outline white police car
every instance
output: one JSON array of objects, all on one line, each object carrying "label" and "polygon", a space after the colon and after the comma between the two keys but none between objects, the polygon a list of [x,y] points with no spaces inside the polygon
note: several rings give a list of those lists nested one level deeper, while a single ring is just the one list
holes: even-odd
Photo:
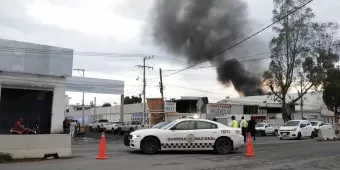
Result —
[{"label": "white police car", "polygon": [[232,128],[224,125],[220,123],[204,119],[178,119],[158,128],[147,129],[143,129],[135,131],[129,134],[128,138],[123,143],[133,149],[138,149],[142,150],[146,154],[154,154],[160,150],[215,150],[219,154],[227,154],[235,150],[236,150],[244,145],[243,137],[239,128]]}]

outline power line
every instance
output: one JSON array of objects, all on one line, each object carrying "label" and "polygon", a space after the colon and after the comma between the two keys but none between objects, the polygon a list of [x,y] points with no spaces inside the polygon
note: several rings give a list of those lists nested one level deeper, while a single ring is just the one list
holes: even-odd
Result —
[{"label": "power line", "polygon": [[[175,85],[169,84],[165,84],[163,83],[164,86],[170,86],[184,89],[196,91],[201,92],[207,93],[221,95],[225,95],[223,94],[214,92],[198,89],[186,87]],[[157,81],[153,81],[151,82],[155,82]]]},{"label": "power line", "polygon": [[[268,59],[270,59],[270,57],[265,57],[261,58],[256,58],[247,60],[239,61],[239,63],[254,61],[258,61]],[[196,67],[191,69],[201,69],[210,68],[214,68],[218,66],[203,66],[201,67]],[[181,70],[182,70],[184,69],[179,69],[175,70],[176,69],[172,70],[163,70],[166,71],[177,71],[176,73]],[[170,76],[174,74],[175,73],[169,73],[169,74],[162,76],[165,77]],[[149,80],[157,79],[160,77],[156,77],[154,78],[150,78]]]},{"label": "power line", "polygon": [[[219,52],[211,57],[209,58],[212,59],[221,54],[222,54],[227,51],[241,44],[257,35],[262,32],[279,22],[285,18],[299,10],[307,5],[313,1],[315,0],[309,0],[309,1],[302,5],[298,7],[297,7],[293,10],[287,14],[273,22],[269,25],[258,31],[244,39],[229,47]],[[180,70],[173,73],[166,75],[168,76],[173,75],[178,73],[189,69],[205,62],[209,60],[207,59],[206,59]]]}]

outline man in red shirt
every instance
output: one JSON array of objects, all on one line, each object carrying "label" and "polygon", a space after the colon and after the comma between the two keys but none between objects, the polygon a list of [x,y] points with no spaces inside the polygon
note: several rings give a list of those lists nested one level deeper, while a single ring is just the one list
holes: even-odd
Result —
[{"label": "man in red shirt", "polygon": [[15,127],[16,128],[24,131],[25,130],[24,126],[23,128],[24,122],[22,118],[20,119],[17,121],[16,120]]}]

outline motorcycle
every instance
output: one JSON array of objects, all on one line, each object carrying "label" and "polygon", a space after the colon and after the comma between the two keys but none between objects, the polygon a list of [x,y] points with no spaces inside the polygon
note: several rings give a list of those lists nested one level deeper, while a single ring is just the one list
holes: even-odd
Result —
[{"label": "motorcycle", "polygon": [[29,135],[36,134],[36,131],[32,129],[28,128],[23,128],[26,130],[24,130],[21,128],[11,128],[10,131],[11,134],[18,135]]}]

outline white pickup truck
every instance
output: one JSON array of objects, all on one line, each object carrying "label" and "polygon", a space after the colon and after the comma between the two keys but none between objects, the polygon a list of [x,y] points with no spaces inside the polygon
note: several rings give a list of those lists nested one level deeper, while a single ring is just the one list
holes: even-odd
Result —
[{"label": "white pickup truck", "polygon": [[256,124],[255,128],[257,133],[262,134],[260,135],[265,136],[269,134],[276,136],[278,136],[278,127],[271,125],[273,124],[265,123],[260,123]]},{"label": "white pickup truck", "polygon": [[90,132],[97,131],[101,131],[105,128],[103,127],[109,124],[109,121],[106,119],[99,119],[97,120],[96,120],[91,123],[90,122],[89,128]]},{"label": "white pickup truck", "polygon": [[132,132],[136,130],[143,129],[145,129],[149,127],[146,125],[142,125],[141,122],[137,121],[126,121],[128,122],[124,122],[124,123],[119,125],[117,129],[117,134],[131,133]]}]

